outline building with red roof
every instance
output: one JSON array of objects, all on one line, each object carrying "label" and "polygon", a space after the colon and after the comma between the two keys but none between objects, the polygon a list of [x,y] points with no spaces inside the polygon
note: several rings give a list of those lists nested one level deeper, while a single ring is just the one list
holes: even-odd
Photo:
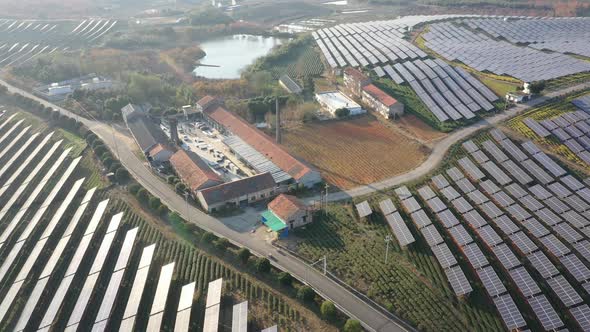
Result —
[{"label": "building with red roof", "polygon": [[247,144],[260,153],[262,156],[288,174],[292,178],[292,182],[303,185],[310,188],[321,181],[320,172],[294,157],[286,151],[270,137],[264,133],[248,123],[237,115],[227,110],[221,105],[214,105],[204,109],[204,113],[210,125],[225,134],[232,134],[237,136]]},{"label": "building with red roof", "polygon": [[291,195],[281,194],[268,204],[268,210],[283,221],[287,225],[290,230],[307,224],[313,222],[312,210],[296,197]]},{"label": "building with red roof", "polygon": [[362,102],[366,104],[387,119],[398,116],[397,117],[401,116],[404,112],[404,105],[379,88],[373,84],[368,84],[362,88]]},{"label": "building with red roof", "polygon": [[204,209],[209,212],[215,212],[226,207],[231,207],[246,206],[252,203],[272,198],[276,193],[277,190],[276,183],[271,175],[267,172],[238,180],[221,184],[201,190],[197,192],[197,198]]},{"label": "building with red roof", "polygon": [[180,179],[195,196],[199,190],[219,185],[223,183],[223,180],[197,155],[193,152],[183,150],[179,150],[170,157],[170,164]]}]

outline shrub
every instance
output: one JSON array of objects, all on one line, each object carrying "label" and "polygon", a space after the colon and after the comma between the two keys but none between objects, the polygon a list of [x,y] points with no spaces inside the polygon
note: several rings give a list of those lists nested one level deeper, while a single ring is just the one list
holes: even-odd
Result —
[{"label": "shrub", "polygon": [[176,192],[180,193],[184,193],[186,190],[187,189],[185,185],[184,184],[179,182],[179,183],[176,184],[175,187]]},{"label": "shrub", "polygon": [[346,332],[361,332],[362,330],[361,323],[357,320],[352,319],[348,319],[345,324],[343,328],[343,331]]},{"label": "shrub", "polygon": [[350,116],[350,110],[346,108],[340,108],[335,111],[336,118],[343,118],[348,116],[349,114]]},{"label": "shrub", "polygon": [[211,243],[216,240],[217,237],[212,233],[210,232],[206,232],[202,235],[201,240],[201,242],[208,244]]},{"label": "shrub", "polygon": [[110,171],[108,172],[112,172],[114,173],[121,168],[121,164],[117,161],[114,161],[111,165],[108,170]]},{"label": "shrub", "polygon": [[115,175],[116,180],[120,183],[127,182],[125,181],[129,180],[129,174],[127,170],[123,168],[120,168],[116,170]]},{"label": "shrub", "polygon": [[267,258],[261,257],[256,262],[256,266],[255,264],[256,270],[260,273],[266,273],[270,272],[271,268],[271,264],[269,260]]},{"label": "shrub", "polygon": [[334,321],[337,315],[337,311],[335,305],[330,301],[325,300],[322,304],[320,308],[320,311],[322,318],[328,321]]},{"label": "shrub", "polygon": [[167,206],[163,204],[162,204],[158,207],[157,212],[160,216],[166,216],[164,215],[168,214],[169,210]]},{"label": "shrub", "polygon": [[313,301],[314,300],[316,295],[314,290],[311,287],[307,286],[303,286],[298,290],[297,295],[297,297],[300,301],[308,303]]},{"label": "shrub", "polygon": [[238,256],[238,257],[243,264],[246,264],[251,255],[251,252],[246,248],[240,248],[237,254]]},{"label": "shrub", "polygon": [[111,158],[110,157],[102,159],[103,166],[104,164],[108,169],[113,164],[114,160]]},{"label": "shrub", "polygon": [[230,243],[228,239],[224,238],[219,238],[216,242],[215,240],[215,245],[216,249],[221,250],[219,251],[224,251],[229,247]]},{"label": "shrub", "polygon": [[146,189],[142,188],[140,189],[139,189],[136,196],[138,200],[142,203],[147,203],[149,196],[149,194]]},{"label": "shrub", "polygon": [[286,287],[288,287],[292,286],[292,283],[293,279],[290,273],[286,272],[280,272],[278,276],[278,280],[280,284]]},{"label": "shrub", "polygon": [[156,210],[157,210],[162,203],[161,202],[159,198],[153,196],[149,198],[149,205],[151,209]]},{"label": "shrub", "polygon": [[172,184],[174,184],[178,182],[178,178],[174,177],[176,176],[171,175],[167,177],[167,183]]},{"label": "shrub", "polygon": [[140,185],[136,183],[134,183],[128,186],[128,190],[132,195],[136,196],[139,190],[142,189]]}]

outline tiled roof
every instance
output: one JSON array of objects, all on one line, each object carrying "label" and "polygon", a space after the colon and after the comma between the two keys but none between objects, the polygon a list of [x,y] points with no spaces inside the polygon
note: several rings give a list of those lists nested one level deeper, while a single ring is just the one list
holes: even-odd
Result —
[{"label": "tiled roof", "polygon": [[276,215],[284,221],[288,221],[293,215],[301,210],[305,210],[306,206],[297,197],[285,194],[281,194],[276,198],[268,204],[268,209],[272,211]]},{"label": "tiled roof", "polygon": [[397,103],[397,100],[386,93],[374,85],[372,84],[368,84],[370,85],[367,85],[362,88],[363,90],[386,106],[389,107]]},{"label": "tiled roof", "polygon": [[219,101],[217,98],[209,95],[207,95],[199,100],[197,103],[201,108],[203,111],[207,109],[208,107],[213,106],[213,105],[218,103]]},{"label": "tiled roof", "polygon": [[219,185],[201,190],[200,193],[208,205],[223,203],[228,201],[234,199],[257,192],[274,188],[276,184],[270,173],[264,173],[231,182],[224,183]]},{"label": "tiled roof", "polygon": [[148,152],[151,149],[158,143],[167,143],[167,138],[163,131],[143,115],[135,117],[126,123],[128,127],[140,148],[144,153]]},{"label": "tiled roof", "polygon": [[223,180],[197,155],[194,153],[189,151],[179,150],[170,158],[170,163],[178,175],[187,185],[193,192],[198,190],[217,185],[222,184]]},{"label": "tiled roof", "polygon": [[167,148],[162,144],[157,144],[149,151],[149,155],[152,156],[154,156],[160,152],[167,150]]},{"label": "tiled roof", "polygon": [[262,154],[280,168],[292,176],[295,180],[299,180],[304,176],[313,171],[310,167],[292,156],[282,148],[271,138],[262,132],[252,126],[238,116],[232,113],[220,106],[207,111],[208,116],[234,134],[238,136],[244,141]]}]

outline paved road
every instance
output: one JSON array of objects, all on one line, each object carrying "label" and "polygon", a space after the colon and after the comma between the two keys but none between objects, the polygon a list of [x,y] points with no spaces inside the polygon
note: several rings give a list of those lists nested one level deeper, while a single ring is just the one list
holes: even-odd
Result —
[{"label": "paved road", "polygon": [[10,92],[19,94],[38,101],[44,105],[58,110],[64,114],[78,119],[94,132],[118,155],[121,162],[139,183],[173,210],[179,213],[186,219],[194,222],[204,229],[226,238],[235,244],[249,248],[253,252],[259,255],[264,256],[271,254],[276,258],[272,263],[313,287],[319,294],[335,303],[346,314],[362,322],[364,327],[370,331],[376,331],[399,332],[413,329],[401,320],[393,315],[386,315],[375,309],[340,285],[317,271],[308,267],[304,262],[290,255],[278,252],[275,247],[246,231],[240,231],[229,227],[220,221],[187,204],[184,199],[152,172],[134,152],[132,148],[134,144],[129,137],[119,132],[106,124],[79,117],[72,113],[60,107],[13,86],[4,81],[0,80],[0,84],[6,86]]},{"label": "paved road", "polygon": [[[369,194],[397,186],[407,182],[417,180],[435,170],[440,164],[451,146],[471,135],[479,130],[488,128],[510,118],[542,103],[553,97],[570,93],[579,90],[590,88],[590,82],[588,82],[549,93],[545,96],[533,100],[525,104],[519,104],[505,112],[483,119],[476,123],[453,132],[449,135],[435,144],[431,153],[427,159],[420,165],[416,168],[408,172],[389,178],[367,185],[356,187],[351,189],[330,194],[328,200],[333,201],[348,200],[352,198]],[[319,196],[306,198],[306,201],[310,202],[319,200]]]}]

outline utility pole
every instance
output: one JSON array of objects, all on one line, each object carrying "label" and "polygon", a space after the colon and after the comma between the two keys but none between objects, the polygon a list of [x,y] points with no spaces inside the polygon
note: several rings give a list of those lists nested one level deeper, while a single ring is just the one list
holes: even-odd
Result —
[{"label": "utility pole", "polygon": [[392,239],[391,235],[388,235],[385,237],[386,247],[385,264],[387,264],[388,260],[389,243],[393,240]]}]

